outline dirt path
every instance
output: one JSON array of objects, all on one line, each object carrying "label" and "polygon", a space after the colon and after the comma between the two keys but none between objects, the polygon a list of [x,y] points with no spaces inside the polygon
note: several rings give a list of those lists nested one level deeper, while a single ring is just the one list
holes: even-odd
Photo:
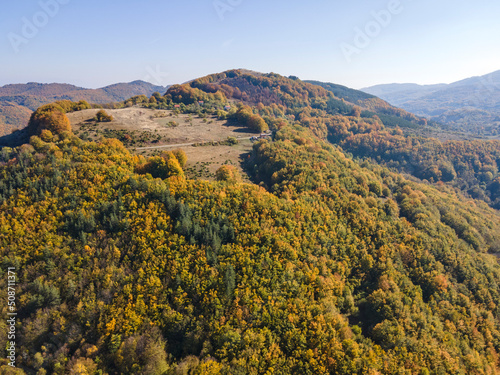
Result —
[{"label": "dirt path", "polygon": [[[199,142],[193,142],[191,143],[171,144],[166,145],[150,146],[140,147],[136,147],[135,150],[141,150],[156,149],[165,148],[178,147],[191,146],[197,143],[201,143]],[[251,137],[238,137],[237,140],[247,140],[253,138]]]}]

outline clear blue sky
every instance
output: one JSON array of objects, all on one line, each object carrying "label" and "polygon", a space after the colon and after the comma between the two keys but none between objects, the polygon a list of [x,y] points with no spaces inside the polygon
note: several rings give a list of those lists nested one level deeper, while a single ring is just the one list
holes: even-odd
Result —
[{"label": "clear blue sky", "polygon": [[[0,16],[0,84],[34,82],[64,82],[92,88],[140,79],[163,85],[182,82],[201,76],[234,68],[243,68],[338,83],[357,88],[381,83],[404,82],[429,83],[450,82],[472,76],[485,74],[500,69],[500,2],[496,0],[353,0],[271,1],[255,0],[30,0],[2,1]],[[59,9],[40,5],[57,1]],[[385,11],[383,18],[375,17],[373,12]],[[35,24],[35,30],[26,25],[26,21]],[[370,35],[359,37],[359,30]]]}]

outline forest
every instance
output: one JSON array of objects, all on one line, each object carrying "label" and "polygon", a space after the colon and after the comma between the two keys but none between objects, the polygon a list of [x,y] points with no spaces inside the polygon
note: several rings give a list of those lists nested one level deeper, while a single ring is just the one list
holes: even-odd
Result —
[{"label": "forest", "polygon": [[[234,166],[221,167],[214,181],[187,179],[185,174],[186,156],[181,149],[150,157],[133,154],[117,139],[86,142],[73,134],[65,113],[78,109],[77,103],[57,103],[39,108],[29,122],[30,143],[0,150],[0,211],[1,299],[7,301],[7,269],[12,266],[17,271],[17,369],[11,369],[2,358],[1,373],[24,374],[481,374],[500,374],[500,269],[497,256],[500,252],[500,190],[498,142],[441,141],[408,134],[405,128],[388,124],[370,108],[349,101],[319,86],[275,74],[257,75],[235,70],[204,77],[183,85],[172,86],[165,94],[133,98],[116,106],[138,105],[214,114],[229,121],[241,121],[258,132],[270,128],[274,139],[257,141],[243,166],[253,183],[243,183]],[[402,113],[389,115],[420,127],[426,124]],[[0,331],[7,331],[7,320],[0,320]],[[0,346],[7,347],[7,337],[0,335]]]},{"label": "forest", "polygon": [[436,185],[445,184],[458,190],[467,197],[482,200],[492,207],[500,210],[500,141],[490,141],[478,140],[470,141],[442,140],[415,134],[414,129],[430,127],[435,128],[436,124],[394,107],[377,98],[342,86],[322,83],[313,84],[280,76],[272,73],[267,75],[254,75],[235,70],[198,79],[184,86],[184,90],[190,90],[194,95],[202,89],[204,93],[215,92],[234,100],[243,99],[246,103],[255,105],[254,111],[264,117],[271,126],[277,121],[285,121],[309,128],[317,136],[340,146],[346,152],[357,158],[370,160]]}]

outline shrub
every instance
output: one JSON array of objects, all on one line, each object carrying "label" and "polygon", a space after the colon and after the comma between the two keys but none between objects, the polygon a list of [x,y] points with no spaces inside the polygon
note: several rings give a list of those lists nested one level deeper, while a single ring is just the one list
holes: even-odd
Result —
[{"label": "shrub", "polygon": [[105,112],[104,110],[99,110],[96,115],[95,120],[98,122],[109,122],[113,121],[113,117]]}]

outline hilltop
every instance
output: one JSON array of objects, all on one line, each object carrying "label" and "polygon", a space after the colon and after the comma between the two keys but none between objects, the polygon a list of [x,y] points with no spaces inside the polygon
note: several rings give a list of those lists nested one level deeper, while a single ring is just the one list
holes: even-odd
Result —
[{"label": "hilltop", "polygon": [[150,96],[155,92],[165,93],[168,87],[156,86],[143,81],[135,81],[128,83],[119,83],[97,89],[88,89],[68,84],[51,83],[51,84],[32,83],[22,84],[11,84],[0,87],[0,136],[8,134],[13,131],[25,127],[32,112],[42,105],[54,102],[60,100],[68,100],[77,101],[84,100],[90,103],[103,104],[122,101],[136,95],[145,95]]},{"label": "hilltop", "polygon": [[129,149],[139,154],[147,156],[155,155],[181,147],[189,158],[185,169],[189,176],[214,180],[217,169],[224,165],[233,165],[244,175],[241,164],[247,154],[251,152],[252,144],[250,140],[255,134],[243,126],[220,118],[216,115],[181,113],[177,110],[146,108],[137,106],[118,109],[107,109],[106,113],[113,117],[112,122],[100,123],[94,120],[98,109],[91,109],[69,113],[68,117],[74,132],[83,139],[97,141],[102,137],[119,139]]},{"label": "hilltop", "polygon": [[[181,86],[173,85],[166,94],[185,103],[192,102],[210,93],[222,95],[230,100],[238,100],[256,107],[255,111],[264,116],[283,118],[292,123],[299,123],[309,129],[317,136],[339,146],[356,157],[371,159],[428,182],[440,184],[445,183],[459,189],[468,196],[483,200],[493,207],[500,208],[499,172],[500,152],[500,142],[461,139],[455,140],[442,137],[442,129],[429,126],[425,119],[391,106],[377,98],[371,98],[335,85],[324,83],[314,85],[293,77],[283,77],[274,73],[257,75],[236,70],[203,77]],[[366,110],[345,100],[344,97],[354,101],[371,109]]]},{"label": "hilltop", "polygon": [[478,135],[499,136],[500,118],[500,70],[483,76],[470,78],[449,84],[427,85],[405,84],[393,84],[379,85],[362,89],[366,92],[378,96],[392,104],[419,115],[448,125],[450,129],[465,131]]}]

